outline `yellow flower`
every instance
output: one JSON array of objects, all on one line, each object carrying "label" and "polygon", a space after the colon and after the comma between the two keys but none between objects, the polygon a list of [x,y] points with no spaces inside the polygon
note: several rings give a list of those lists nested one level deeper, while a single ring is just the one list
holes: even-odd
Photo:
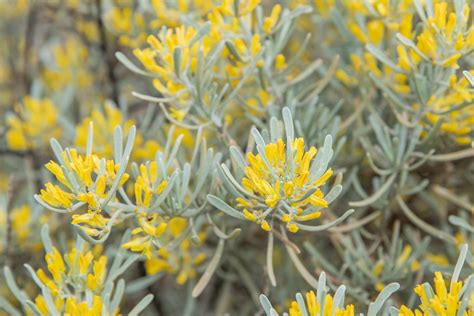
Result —
[{"label": "yellow flower", "polygon": [[181,238],[181,234],[186,233],[188,226],[188,220],[181,217],[176,217],[169,220],[165,233],[159,238],[162,243],[162,247],[152,254],[153,255],[145,261],[145,267],[148,275],[155,274],[161,272],[171,274],[176,276],[176,282],[181,285],[185,283],[190,279],[195,278],[197,274],[196,269],[204,262],[207,257],[205,253],[199,249],[206,236],[205,230],[201,230],[198,234],[199,242],[191,241],[190,236],[187,236],[180,241],[179,247],[170,252],[167,248],[167,245],[174,240]]},{"label": "yellow flower", "polygon": [[[78,315],[78,313],[85,313],[85,315],[102,315],[102,304],[100,300],[100,296],[105,280],[107,259],[104,255],[95,260],[92,251],[80,250],[73,247],[69,253],[64,254],[64,259],[54,246],[52,252],[48,252],[45,257],[48,270],[52,277],[51,279],[42,269],[38,269],[36,273],[38,278],[50,291],[57,310],[63,311],[65,315]],[[68,288],[71,284],[84,284],[94,295],[92,306],[84,302],[76,304],[76,300],[80,291],[77,287],[74,294],[70,295]],[[35,299],[35,305],[44,315],[48,315],[48,308],[42,295],[38,295]]]},{"label": "yellow flower", "polygon": [[51,53],[55,63],[55,68],[47,68],[42,71],[42,76],[46,84],[51,90],[56,91],[65,87],[69,84],[73,83],[83,90],[91,86],[93,82],[93,77],[86,66],[89,57],[87,47],[83,45],[81,41],[73,37],[68,37],[66,41],[61,45],[54,46]]},{"label": "yellow flower", "polygon": [[[421,303],[418,308],[414,312],[405,306],[403,305],[400,309],[400,315],[406,316],[423,315],[456,315],[460,307],[462,298],[461,291],[463,285],[463,281],[451,282],[449,290],[447,288],[441,272],[435,272],[434,285],[434,292],[429,284],[426,283],[418,286],[414,290],[420,299]],[[469,291],[463,294],[465,295],[469,295]],[[465,315],[470,315],[468,311]]]},{"label": "yellow flower", "polygon": [[133,238],[128,242],[122,245],[122,248],[130,250],[134,252],[140,252],[148,259],[152,257],[152,252],[154,248],[155,243],[158,239],[165,231],[167,227],[167,224],[164,219],[155,214],[151,216],[144,215],[138,214],[138,222],[140,226],[132,231]]},{"label": "yellow flower", "polygon": [[14,208],[11,212],[11,217],[12,231],[16,234],[17,242],[21,244],[26,241],[31,232],[29,227],[31,219],[31,210],[28,205],[24,205],[18,208]]},{"label": "yellow flower", "polygon": [[282,10],[281,5],[277,4],[273,8],[270,16],[264,19],[262,28],[265,33],[270,34],[272,33],[273,29],[278,21],[281,11]]},{"label": "yellow flower", "polygon": [[165,25],[169,27],[175,27],[179,26],[182,22],[180,18],[184,14],[190,14],[195,15],[198,17],[203,16],[207,13],[212,10],[214,6],[213,1],[199,0],[188,0],[172,1],[156,0],[152,0],[151,3],[152,6],[156,15],[156,19],[151,22],[152,28],[157,28]]},{"label": "yellow flower", "polygon": [[[61,166],[52,160],[45,166],[65,188],[47,182],[44,189],[41,189],[39,197],[45,203],[53,207],[64,209],[70,211],[73,204],[77,202],[81,202],[87,205],[88,209],[87,213],[72,215],[72,224],[80,225],[87,234],[97,237],[106,232],[109,219],[100,214],[102,210],[103,204],[116,178],[120,166],[112,160],[102,160],[105,165],[104,170],[100,171],[101,160],[95,155],[79,155],[75,149],[69,149],[62,153],[62,160],[65,165]],[[126,172],[120,177],[119,186],[123,186],[130,176]]]},{"label": "yellow flower", "polygon": [[14,150],[24,150],[40,148],[46,146],[49,142],[50,138],[61,136],[62,129],[58,127],[58,111],[52,101],[48,99],[35,99],[28,96],[23,97],[23,104],[16,105],[16,114],[7,119],[7,125],[9,129],[6,136],[8,147]]},{"label": "yellow flower", "polygon": [[[124,134],[127,134],[136,122],[130,119],[126,119],[118,107],[109,102],[104,104],[103,111],[97,109],[93,109],[90,115],[82,120],[82,122],[76,126],[75,135],[75,146],[81,149],[82,153],[86,151],[89,128],[91,121],[93,124],[93,140],[94,152],[99,156],[109,158],[113,158],[113,144],[110,140],[114,138],[115,128],[120,125]],[[134,144],[134,150],[132,156],[133,159],[148,159],[154,157],[156,151],[162,147],[154,140],[149,140],[145,142],[141,133],[137,131]]]},{"label": "yellow flower", "polygon": [[[466,78],[463,77],[459,79],[455,76],[452,76],[449,87],[444,94],[431,98],[428,102],[429,112],[425,115],[430,124],[434,124],[443,117],[444,121],[441,125],[441,130],[445,133],[452,136],[457,143],[461,145],[469,145],[473,139],[472,134],[474,123],[474,106],[471,105],[474,100],[474,92]],[[467,104],[468,105],[455,110],[451,109],[463,104]],[[438,114],[436,113],[448,111],[448,114]]]},{"label": "yellow flower", "polygon": [[[330,294],[326,294],[326,296],[323,300],[323,305],[321,306],[318,302],[314,291],[310,291],[306,293],[305,306],[309,316],[337,315],[338,316],[354,316],[354,305],[348,305],[343,308],[334,308],[333,303],[333,298]],[[290,305],[289,312],[289,316],[300,316],[304,315],[297,301],[292,301]],[[324,311],[324,313],[321,312]]]},{"label": "yellow flower", "polygon": [[156,161],[152,161],[147,165],[143,164],[139,166],[140,173],[134,185],[134,189],[135,195],[136,205],[146,208],[149,208],[153,198],[158,197],[168,185],[168,181],[159,177],[159,173],[158,166]]},{"label": "yellow flower", "polygon": [[[243,212],[246,219],[253,221],[261,225],[264,230],[271,230],[266,218],[276,206],[284,215],[279,218],[287,224],[288,231],[297,232],[300,227],[292,221],[306,221],[318,218],[320,214],[319,210],[303,211],[308,206],[326,208],[328,204],[320,187],[326,184],[332,174],[332,170],[330,169],[318,176],[311,172],[310,168],[314,168],[311,163],[317,152],[316,147],[312,147],[306,152],[304,148],[304,139],[298,138],[291,142],[291,156],[288,156],[284,141],[280,138],[274,143],[266,145],[264,149],[265,157],[260,154],[255,155],[251,153],[246,154],[249,164],[245,169],[245,177],[241,179],[241,184],[250,195],[254,195],[262,201],[258,201],[254,198],[245,199],[241,198],[236,199],[239,206],[244,208]],[[296,212],[291,211],[287,214],[289,208],[297,210]]]}]

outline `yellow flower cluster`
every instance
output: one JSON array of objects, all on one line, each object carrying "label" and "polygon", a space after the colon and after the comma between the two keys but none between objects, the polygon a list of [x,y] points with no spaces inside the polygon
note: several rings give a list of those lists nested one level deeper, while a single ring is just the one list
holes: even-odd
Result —
[{"label": "yellow flower cluster", "polygon": [[[133,50],[135,55],[145,67],[150,72],[157,75],[158,78],[153,80],[154,87],[164,96],[176,99],[180,107],[173,110],[173,117],[179,121],[183,119],[186,113],[191,107],[190,91],[185,82],[187,75],[183,74],[184,70],[191,76],[196,70],[199,52],[206,56],[212,48],[210,43],[203,44],[201,49],[198,42],[192,43],[192,39],[196,36],[197,31],[192,27],[183,26],[175,29],[162,29],[157,38],[151,34],[147,40],[150,47],[142,50],[138,49]],[[179,52],[179,62],[175,57],[175,52]]]},{"label": "yellow flower cluster", "polygon": [[13,150],[27,150],[39,148],[47,146],[51,137],[59,137],[63,131],[58,125],[58,115],[57,108],[50,99],[36,99],[28,96],[24,96],[22,104],[16,104],[16,113],[7,119],[8,131],[6,135],[7,145]]},{"label": "yellow flower cluster", "polygon": [[[463,58],[468,56],[474,48],[474,27],[469,22],[471,18],[470,6],[466,3],[458,10],[447,1],[436,1],[432,3],[425,3],[419,7],[412,1],[400,1],[395,5],[385,1],[373,1],[368,7],[357,1],[346,1],[345,8],[354,15],[354,21],[348,22],[348,29],[362,44],[373,44],[383,54],[394,57],[396,61],[390,64],[382,60],[383,66],[378,65],[377,57],[371,52],[366,52],[361,56],[354,53],[350,55],[351,70],[339,69],[336,73],[336,77],[347,86],[355,87],[369,72],[379,79],[414,108],[423,112],[430,126],[440,119],[444,119],[441,130],[453,137],[456,142],[462,145],[470,144],[472,137],[471,128],[473,120],[472,103],[474,90],[463,76],[455,72]],[[436,73],[440,81],[448,81],[449,85],[435,82],[430,92],[419,92],[423,84],[417,82],[420,78],[432,76],[428,73]],[[365,25],[360,25],[360,21],[356,17],[361,16],[367,21]],[[443,72],[448,75],[440,76]]]},{"label": "yellow flower cluster", "polygon": [[[426,117],[430,124],[435,125],[440,119],[444,119],[440,126],[441,130],[454,136],[455,141],[459,144],[464,145],[468,145],[472,142],[474,123],[474,88],[471,87],[468,81],[465,77],[457,78],[456,75],[452,75],[449,83],[449,87],[443,95],[437,96],[432,96],[428,101],[428,105],[431,111],[427,113]],[[473,70],[470,74],[474,74]],[[452,110],[454,109],[458,108],[458,110]]]},{"label": "yellow flower cluster", "polygon": [[[20,247],[25,251],[30,251],[35,252],[41,249],[41,243],[39,243],[37,239],[38,227],[36,224],[42,224],[46,223],[49,216],[45,214],[36,217],[30,206],[26,204],[13,208],[9,213],[11,224],[11,236],[9,242],[12,245],[16,245]],[[7,234],[7,212],[0,208],[0,252],[4,253],[6,244],[5,243],[5,234]]]},{"label": "yellow flower cluster", "polygon": [[326,294],[322,307],[318,302],[314,291],[310,291],[306,293],[305,307],[306,309],[305,313],[302,311],[297,301],[292,301],[290,305],[289,312],[289,316],[301,316],[305,315],[314,316],[332,315],[341,316],[354,316],[354,305],[347,305],[344,309],[338,308],[334,308],[333,303],[333,298],[330,294]]},{"label": "yellow flower cluster", "polygon": [[148,165],[142,164],[139,169],[141,174],[138,176],[134,186],[136,205],[145,209],[149,209],[153,198],[159,196],[168,185],[168,181],[159,179],[158,165],[157,165],[156,161],[151,161]]},{"label": "yellow flower cluster", "polygon": [[[423,26],[423,30],[420,34],[416,36],[416,47],[411,48],[408,54],[406,51],[405,46],[401,45],[397,47],[400,65],[404,70],[408,71],[419,64],[421,60],[428,60],[443,67],[459,68],[457,61],[460,57],[474,48],[474,26],[468,26],[470,12],[470,8],[468,4],[464,4],[463,13],[459,21],[455,13],[448,4],[448,2],[442,1],[434,4],[434,16],[429,16]],[[411,20],[405,27],[405,36],[410,39],[414,38],[411,28]]]},{"label": "yellow flower cluster", "polygon": [[93,81],[92,75],[85,66],[89,57],[88,49],[77,39],[72,37],[69,38],[63,43],[53,47],[51,53],[52,57],[55,62],[55,67],[52,67],[44,69],[42,75],[47,86],[54,91],[60,90],[73,82],[77,84],[79,88],[84,89],[90,87]]},{"label": "yellow flower cluster", "polygon": [[[79,155],[75,149],[70,149],[62,153],[62,159],[64,163],[62,166],[51,160],[46,167],[56,178],[60,182],[62,186],[46,183],[45,188],[41,190],[39,197],[45,203],[55,208],[65,209],[70,212],[72,205],[76,202],[81,202],[87,206],[88,212],[80,215],[74,213],[72,224],[88,224],[82,228],[91,236],[99,236],[109,220],[101,214],[102,208],[102,203],[105,199],[110,188],[115,180],[117,172],[120,166],[112,160],[108,160],[102,159],[105,169],[101,170],[101,160],[97,155]],[[129,176],[126,172],[118,182],[121,187],[128,180]]]},{"label": "yellow flower cluster", "polygon": [[156,18],[151,21],[150,26],[154,29],[164,26],[173,27],[171,28],[178,27],[181,23],[181,17],[185,14],[191,14],[200,17],[208,13],[215,6],[214,1],[208,0],[182,0],[173,2],[162,0],[152,0],[151,2]]},{"label": "yellow flower cluster", "polygon": [[21,244],[28,238],[29,234],[29,227],[31,219],[31,210],[28,205],[24,205],[20,207],[14,209],[11,211],[12,231],[16,234],[17,242]]},{"label": "yellow flower cluster", "polygon": [[[238,206],[242,207],[245,218],[260,224],[262,228],[268,232],[271,228],[266,218],[278,204],[278,218],[285,223],[290,232],[297,232],[299,228],[295,221],[306,221],[318,218],[322,213],[318,210],[314,210],[314,206],[319,209],[329,206],[320,187],[326,184],[333,172],[330,168],[320,176],[314,179],[310,170],[312,161],[318,151],[313,146],[305,152],[304,138],[297,138],[290,143],[291,148],[287,150],[282,139],[278,139],[275,143],[268,144],[264,147],[266,159],[259,154],[248,153],[247,157],[249,164],[245,169],[245,175],[240,182],[250,195],[254,195],[257,198],[237,198]],[[297,212],[291,212],[293,208]],[[264,203],[260,202],[260,198]]]},{"label": "yellow flower cluster", "polygon": [[418,308],[413,311],[404,305],[400,309],[400,316],[444,315],[459,315],[458,310],[460,307],[463,295],[472,295],[464,299],[468,301],[468,309],[461,315],[468,316],[474,315],[474,296],[469,289],[464,293],[460,293],[463,286],[463,281],[451,282],[448,290],[444,279],[441,272],[436,272],[434,279],[434,291],[428,283],[418,285],[414,291],[419,296],[421,303]]},{"label": "yellow flower cluster", "polygon": [[118,36],[118,41],[121,45],[133,48],[142,46],[146,41],[149,30],[155,30],[164,26],[172,28],[179,27],[182,23],[182,16],[187,15],[192,16],[199,21],[199,18],[205,16],[214,6],[213,1],[193,0],[168,1],[160,0],[151,0],[150,5],[149,16],[139,11],[135,10],[133,1],[123,2],[118,5],[114,5],[105,15],[105,21],[109,29]]},{"label": "yellow flower cluster", "polygon": [[206,258],[206,254],[199,249],[199,245],[204,242],[206,235],[204,229],[198,234],[199,244],[191,241],[191,237],[187,235],[188,225],[188,219],[180,217],[171,218],[169,222],[155,214],[152,216],[139,215],[138,221],[140,226],[132,231],[133,236],[132,240],[122,245],[123,248],[136,252],[140,252],[146,257],[145,266],[148,275],[157,274],[155,273],[163,272],[176,275],[176,282],[183,285],[188,279],[196,278],[196,267],[200,266]]},{"label": "yellow flower cluster", "polygon": [[[58,297],[55,301],[55,305],[56,309],[62,311],[65,315],[78,316],[82,315],[99,316],[103,315],[103,304],[102,300],[100,296],[94,295],[92,299],[92,303],[91,307],[86,300],[79,301],[76,297],[69,296],[64,299]],[[35,305],[41,314],[43,316],[51,315],[48,308],[47,304],[42,296],[38,296],[35,300]]]},{"label": "yellow flower cluster", "polygon": [[[86,315],[102,315],[102,308],[103,304],[100,295],[103,288],[106,274],[107,257],[101,256],[96,259],[91,251],[83,251],[73,248],[69,253],[65,254],[63,258],[57,249],[53,247],[52,252],[47,252],[45,259],[50,276],[47,275],[43,269],[38,269],[36,273],[38,278],[49,290],[52,296],[55,306],[58,311],[62,311],[65,315],[81,315],[82,312]],[[35,305],[42,315],[51,315],[44,297],[40,294],[35,299]],[[88,290],[93,292],[93,301],[90,307],[84,297],[76,296],[81,293],[85,293]],[[75,285],[75,293],[71,294],[69,290],[70,283]]]},{"label": "yellow flower cluster", "polygon": [[[96,108],[92,109],[90,116],[84,118],[82,122],[76,126],[75,146],[85,152],[87,141],[90,123],[93,122],[94,148],[94,152],[99,156],[109,158],[113,158],[113,143],[110,139],[114,139],[114,132],[116,127],[120,126],[124,133],[128,133],[132,126],[137,123],[131,119],[125,119],[119,108],[109,102],[104,105],[104,112]],[[137,132],[134,145],[133,158],[138,160],[143,159],[153,159],[156,152],[162,147],[154,140],[145,140],[141,133]]]},{"label": "yellow flower cluster", "polygon": [[[275,5],[269,16],[264,18],[261,31],[255,26],[256,22],[253,14],[260,1],[240,1],[238,8],[233,1],[223,1],[221,5],[215,7],[207,14],[207,18],[203,22],[209,22],[209,30],[204,34],[205,30],[191,26],[180,25],[173,29],[163,28],[157,36],[151,35],[147,38],[148,47],[144,49],[135,49],[134,54],[139,60],[145,69],[157,77],[153,81],[153,85],[171,107],[171,117],[181,122],[190,110],[197,108],[193,106],[197,103],[205,109],[209,109],[209,104],[212,100],[209,91],[195,91],[201,87],[195,87],[190,84],[191,78],[204,75],[197,72],[199,67],[209,67],[209,72],[205,75],[211,77],[205,81],[219,83],[223,85],[229,82],[233,87],[252,83],[244,78],[244,74],[249,67],[263,67],[265,62],[259,57],[263,50],[265,38],[272,35],[278,26],[282,10],[280,5]],[[273,66],[277,71],[281,71],[287,66],[284,54],[273,56]],[[270,97],[265,90],[261,89],[258,94],[261,103],[266,106]],[[218,61],[207,64],[206,60],[213,53],[218,53],[220,57]],[[249,106],[255,108],[259,102],[253,95],[248,97]]]},{"label": "yellow flower cluster", "polygon": [[132,240],[122,245],[123,248],[128,249],[134,252],[141,252],[141,254],[148,258],[152,258],[152,252],[155,247],[154,245],[158,243],[159,244],[158,238],[165,233],[168,223],[164,219],[160,217],[156,214],[150,216],[142,215],[138,215],[138,221],[139,227],[135,228],[132,232],[133,237]]}]

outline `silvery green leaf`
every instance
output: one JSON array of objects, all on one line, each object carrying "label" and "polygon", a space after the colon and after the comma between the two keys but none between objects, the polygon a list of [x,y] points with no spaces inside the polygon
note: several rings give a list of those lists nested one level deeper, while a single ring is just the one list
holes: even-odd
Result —
[{"label": "silvery green leaf", "polygon": [[239,168],[241,172],[244,172],[246,167],[246,161],[244,157],[237,146],[231,146],[229,150],[232,158],[233,160]]},{"label": "silvery green leaf", "polygon": [[[18,311],[2,296],[0,296],[0,310],[3,310],[9,314],[7,315],[16,316],[21,316],[22,314]],[[35,315],[37,315],[41,316],[41,314],[39,313]]]},{"label": "silvery green leaf", "polygon": [[138,67],[126,57],[126,55],[121,52],[116,52],[115,55],[118,60],[127,68],[133,72],[134,72],[141,75],[149,77],[154,77],[154,75],[141,69]]},{"label": "silvery green leaf", "polygon": [[404,155],[407,143],[408,137],[408,131],[406,127],[401,125],[398,140],[399,138],[399,145],[397,149],[397,153],[395,161],[397,166],[399,166],[402,164],[402,160]]},{"label": "silvery green leaf", "polygon": [[287,145],[289,148],[292,140],[293,142],[294,136],[294,130],[293,121],[290,109],[288,107],[284,107],[282,111],[282,116],[285,128],[286,135],[287,139]]},{"label": "silvery green leaf", "polygon": [[414,3],[419,16],[422,21],[427,22],[427,20],[425,12],[423,8],[423,2],[422,4],[421,0],[414,0]]},{"label": "silvery green leaf", "polygon": [[384,151],[384,152],[389,159],[393,162],[394,156],[394,154],[391,145],[390,138],[387,132],[385,124],[384,126],[375,115],[370,115],[369,117],[369,121],[372,126],[378,142],[381,146]]},{"label": "silvery green leaf", "polygon": [[402,194],[408,196],[408,195],[412,195],[420,193],[422,191],[427,188],[430,183],[430,180],[428,179],[424,179],[418,183],[414,186],[410,188],[406,188],[402,190]]},{"label": "silvery green leaf", "polygon": [[474,89],[474,77],[470,72],[465,70],[464,72],[463,70],[463,74],[469,82]]},{"label": "silvery green leaf", "polygon": [[337,225],[343,221],[348,217],[354,213],[354,209],[349,209],[351,210],[348,210],[341,216],[335,220],[329,223],[323,225],[313,226],[306,225],[300,224],[298,222],[297,226],[301,229],[306,231],[310,231],[314,232],[318,231],[322,231],[334,226]]},{"label": "silvery green leaf", "polygon": [[[267,316],[272,316],[273,314],[271,313],[276,313],[276,312],[273,308],[269,300],[266,295],[262,294],[260,294],[259,299],[261,305],[265,312]],[[276,315],[278,315],[277,313]]]},{"label": "silvery green leaf", "polygon": [[469,299],[471,297],[474,290],[474,279],[473,275],[471,275],[465,280],[464,285],[460,292],[459,297],[463,297],[465,298],[461,300],[461,303],[458,309],[456,316],[461,316],[465,315],[468,310],[469,309],[467,308],[472,309],[472,305]]},{"label": "silvery green leaf", "polygon": [[62,165],[61,168],[66,179],[71,185],[72,186],[72,190],[76,192],[80,190],[81,186],[78,181],[80,179],[79,178],[76,172],[71,171],[64,165]]},{"label": "silvery green leaf", "polygon": [[227,234],[221,230],[216,226],[213,227],[213,232],[215,233],[217,237],[224,240],[228,240],[232,239],[236,237],[240,234],[241,230],[240,228],[237,228],[233,230],[228,234]]},{"label": "silvery green leaf", "polygon": [[254,199],[259,200],[259,197],[250,192],[247,192],[235,179],[225,164],[221,164],[220,167],[222,167],[217,169],[222,172],[222,180],[228,183],[228,188],[229,186],[234,189],[233,192],[236,193],[235,196],[242,197],[243,195],[248,196]]},{"label": "silvery green leaf", "polygon": [[306,304],[303,296],[301,293],[297,293],[295,297],[301,313],[301,316],[309,316],[306,308]]},{"label": "silvery green leaf", "polygon": [[429,17],[433,17],[434,15],[434,9],[432,0],[425,0],[425,4],[428,16]]},{"label": "silvery green leaf", "polygon": [[92,120],[89,124],[87,139],[86,151],[86,155],[88,156],[92,154],[93,140],[93,123]]},{"label": "silvery green leaf", "polygon": [[472,233],[474,233],[474,227],[469,224],[464,218],[458,216],[452,215],[450,215],[448,219],[451,224],[461,227],[467,230]]},{"label": "silvery green leaf", "polygon": [[[197,133],[192,157],[191,162],[191,166],[194,166],[194,164],[198,156],[199,151],[200,153],[200,147],[201,141],[202,139],[204,143],[205,141],[206,140],[202,138],[203,128],[199,128]],[[204,147],[203,145],[202,150],[205,150],[205,146]]]},{"label": "silvery green leaf", "polygon": [[45,286],[39,279],[34,270],[29,264],[24,264],[25,268],[27,269],[31,276],[33,280],[38,286],[39,287]]},{"label": "silvery green leaf", "polygon": [[468,250],[468,245],[464,243],[461,247],[460,253],[451,279],[450,291],[453,291],[453,287],[458,280],[460,274],[465,261],[466,261],[466,258]]},{"label": "silvery green leaf", "polygon": [[338,307],[342,309],[344,305],[345,292],[346,288],[345,285],[342,285],[338,287],[334,295],[333,303],[333,307],[334,306],[332,315],[334,316],[334,314]]},{"label": "silvery green leaf", "polygon": [[266,155],[266,153],[265,148],[260,146],[261,145],[257,145],[257,151],[260,157],[264,163],[271,174],[275,176],[275,172]]},{"label": "silvery green leaf", "polygon": [[148,294],[130,311],[128,315],[131,316],[137,316],[150,304],[153,299],[154,296],[152,294]]},{"label": "silvery green leaf", "polygon": [[233,43],[230,41],[225,41],[225,45],[229,51],[239,62],[243,62],[243,61],[242,57],[241,57]]},{"label": "silvery green leaf", "polygon": [[210,29],[211,23],[212,22],[207,21],[200,26],[196,33],[193,37],[190,42],[189,47],[192,47],[194,44],[195,43],[201,40],[204,36],[208,34]]},{"label": "silvery green leaf", "polygon": [[369,76],[372,80],[373,83],[385,93],[387,97],[391,100],[399,107],[411,113],[415,112],[413,108],[406,105],[404,101],[400,98],[398,94],[395,93],[388,87],[383,83],[383,80],[381,80],[371,73],[370,72]]},{"label": "silvery green leaf", "polygon": [[166,187],[161,193],[158,198],[154,201],[151,208],[154,209],[155,209],[163,203],[170,193],[174,187],[177,177],[177,171],[175,171],[171,176]]},{"label": "silvery green leaf", "polygon": [[[107,278],[105,283],[110,283],[114,281],[111,278],[112,275],[116,275],[116,273],[123,261],[123,257],[125,256],[125,249],[124,249],[120,247],[116,253],[115,254],[112,264],[108,270],[108,273]],[[120,244],[121,245],[125,243],[130,239],[131,235],[131,229],[127,229],[123,235],[121,239]]]},{"label": "silvery green leaf", "polygon": [[33,302],[29,300],[27,300],[26,302],[25,300],[25,305],[37,316],[41,316],[43,315]]},{"label": "silvery green leaf", "polygon": [[133,254],[129,256],[125,261],[113,274],[111,273],[109,277],[109,280],[113,281],[114,280],[121,275],[128,269],[129,269],[132,264],[138,259],[140,258],[140,255],[136,254]]},{"label": "silvery green leaf", "polygon": [[122,153],[123,147],[123,142],[122,129],[119,124],[114,129],[114,158],[116,162],[120,161],[122,159],[123,151]]},{"label": "silvery green leaf", "polygon": [[184,201],[188,188],[189,184],[191,168],[189,164],[190,163],[185,163],[183,170],[183,175],[181,181],[181,200]]},{"label": "silvery green leaf", "polygon": [[55,316],[59,316],[60,314],[55,305],[54,302],[52,295],[48,288],[46,286],[42,286],[41,288],[43,297],[45,302],[47,306],[49,315]]},{"label": "silvery green leaf", "polygon": [[[155,97],[145,94],[140,93],[135,91],[133,91],[132,94],[133,96],[137,97],[137,98],[148,102],[157,103],[164,103],[173,101],[173,100],[177,98],[175,96],[167,97]],[[153,116],[149,116],[147,117],[144,118],[146,119]]]},{"label": "silvery green leaf", "polygon": [[[122,299],[124,293],[125,285],[125,281],[121,278],[117,283],[117,285],[114,290],[114,295],[111,302],[110,303],[108,311],[112,316],[114,313],[118,308]],[[128,285],[127,288],[128,290]]]},{"label": "silvery green leaf", "polygon": [[305,200],[310,197],[313,193],[317,191],[317,188],[312,188],[307,191],[300,197],[293,201],[291,200],[290,202],[294,203],[298,203]]},{"label": "silvery green leaf", "polygon": [[370,196],[364,199],[359,201],[349,202],[349,205],[355,207],[363,207],[371,204],[378,200],[391,186],[392,184],[395,180],[397,176],[397,173],[393,173],[379,189]]},{"label": "silvery green leaf", "polygon": [[181,134],[175,139],[174,144],[170,153],[169,156],[165,157],[167,158],[167,167],[169,168],[173,162],[176,156],[181,144],[181,142],[184,136],[185,135]]},{"label": "silvery green leaf", "polygon": [[68,213],[68,211],[63,209],[59,209],[51,206],[42,200],[40,196],[37,194],[36,193],[33,197],[39,204],[45,208],[50,210],[56,212],[64,214]]},{"label": "silvery green leaf", "polygon": [[[220,160],[222,156],[219,152],[216,156],[215,154],[213,161],[207,161],[207,159],[204,163],[204,167],[199,171],[198,176],[198,183],[196,184],[194,192],[190,199],[191,203],[196,199],[201,192],[202,187],[203,188],[204,184],[208,182],[212,166],[213,167],[218,170],[218,165]],[[212,192],[212,186],[211,184],[209,191],[210,192]],[[212,178],[212,173],[211,176]]]},{"label": "silvery green leaf", "polygon": [[265,148],[266,145],[264,139],[258,130],[254,127],[251,130],[251,134],[256,144],[262,148]]},{"label": "silvery green leaf", "polygon": [[276,142],[280,136],[279,130],[278,121],[276,117],[272,117],[270,120],[270,140],[272,143],[276,143]]},{"label": "silvery green leaf", "polygon": [[397,283],[391,283],[385,287],[379,294],[374,302],[369,304],[368,313],[367,311],[367,316],[376,316],[379,311],[381,310],[383,305],[390,296],[400,288],[400,285]]},{"label": "silvery green leaf", "polygon": [[325,305],[324,302],[327,293],[326,290],[326,276],[324,271],[322,272],[321,272],[318,280],[318,284],[317,293],[316,295],[317,301],[322,308]]},{"label": "silvery green leaf", "polygon": [[226,192],[230,193],[232,196],[237,197],[243,197],[242,193],[238,191],[234,184],[234,182],[228,178],[228,177],[224,172],[222,165],[221,165],[216,168],[216,174],[218,175],[212,178],[215,179],[219,178],[222,182],[223,187],[224,187]]},{"label": "silvery green leaf", "polygon": [[103,237],[99,239],[95,239],[90,236],[78,225],[72,225],[76,233],[87,242],[94,245],[99,244],[105,241],[109,235],[109,233],[106,233]]},{"label": "silvery green leaf", "polygon": [[164,273],[159,273],[151,275],[150,275],[136,279],[127,283],[126,289],[125,292],[127,294],[131,294],[136,293],[140,291],[146,290],[149,287],[156,283],[159,279],[163,277]]},{"label": "silvery green leaf", "polygon": [[57,160],[60,164],[60,165],[64,165],[65,163],[62,155],[63,151],[63,149],[59,143],[55,138],[51,138],[50,141],[50,145],[54,153]]},{"label": "silvery green leaf", "polygon": [[178,45],[173,51],[173,58],[175,75],[179,78],[180,78],[181,60],[181,53],[182,55],[181,49]]},{"label": "silvery green leaf", "polygon": [[124,151],[119,164],[119,169],[116,174],[114,181],[101,207],[105,207],[115,194],[121,179],[127,167],[130,156],[132,150],[136,132],[135,126],[132,126],[130,130],[128,135],[127,140]]},{"label": "silvery green leaf", "polygon": [[237,210],[233,208],[223,201],[214,195],[208,194],[207,197],[208,202],[215,207],[228,215],[237,219],[244,220],[245,220],[245,218],[243,214]]},{"label": "silvery green leaf", "polygon": [[47,224],[45,224],[42,226],[41,233],[41,237],[44,248],[48,254],[53,252],[53,245],[50,238],[49,233],[49,228]]},{"label": "silvery green leaf", "polygon": [[342,191],[343,186],[339,184],[332,187],[328,194],[326,194],[325,199],[329,204],[333,202],[339,195]]},{"label": "silvery green leaf", "polygon": [[323,147],[319,149],[314,159],[311,164],[310,169],[310,177],[311,181],[315,181],[321,177],[327,169],[329,163],[332,158],[333,154],[332,145],[332,137],[328,134],[325,138],[324,142]]},{"label": "silvery green leaf", "polygon": [[195,286],[192,291],[192,296],[195,298],[199,296],[205,288],[209,282],[214,273],[217,268],[223,252],[225,243],[224,239],[220,239],[216,250],[214,254],[206,268],[203,274]]}]

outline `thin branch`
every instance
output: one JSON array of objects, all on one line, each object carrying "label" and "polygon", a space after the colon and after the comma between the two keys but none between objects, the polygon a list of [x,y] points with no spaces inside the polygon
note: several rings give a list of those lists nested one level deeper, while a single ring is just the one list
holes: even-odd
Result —
[{"label": "thin branch", "polygon": [[436,238],[443,240],[452,244],[456,244],[455,238],[448,234],[425,222],[413,213],[413,212],[406,204],[401,196],[397,195],[396,199],[400,207],[404,213],[409,219],[410,221],[422,230]]}]

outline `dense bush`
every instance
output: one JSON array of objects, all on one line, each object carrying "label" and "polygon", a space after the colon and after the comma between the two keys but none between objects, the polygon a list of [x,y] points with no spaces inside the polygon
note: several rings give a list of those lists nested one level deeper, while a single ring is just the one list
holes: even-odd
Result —
[{"label": "dense bush", "polygon": [[316,0],[312,1],[212,0],[86,0],[0,0],[0,160],[0,263],[4,268],[0,280],[0,315],[280,315],[386,315],[474,315],[474,203],[474,49],[473,2],[462,0]]}]

